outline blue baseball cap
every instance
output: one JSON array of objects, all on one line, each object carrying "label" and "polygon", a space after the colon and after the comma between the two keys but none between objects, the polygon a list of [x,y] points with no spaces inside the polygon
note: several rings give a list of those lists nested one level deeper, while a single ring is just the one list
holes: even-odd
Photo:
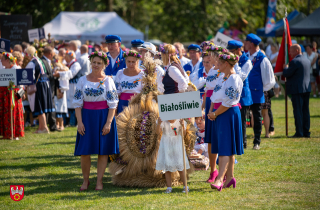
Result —
[{"label": "blue baseball cap", "polygon": [[256,35],[252,33],[251,33],[247,35],[246,40],[247,41],[249,41],[256,45],[258,45],[261,41],[261,39]]},{"label": "blue baseball cap", "polygon": [[228,40],[228,44],[227,49],[230,50],[241,48],[243,45],[243,43],[239,41],[233,40],[229,41]]},{"label": "blue baseball cap", "polygon": [[192,44],[188,46],[188,51],[193,50],[200,52],[201,52],[201,50],[200,46],[195,44]]},{"label": "blue baseball cap", "polygon": [[121,37],[117,35],[108,35],[105,37],[106,43],[117,43],[121,42]]},{"label": "blue baseball cap", "polygon": [[143,45],[144,43],[144,41],[139,39],[134,39],[136,40],[132,40],[131,43],[132,47],[139,47]]}]

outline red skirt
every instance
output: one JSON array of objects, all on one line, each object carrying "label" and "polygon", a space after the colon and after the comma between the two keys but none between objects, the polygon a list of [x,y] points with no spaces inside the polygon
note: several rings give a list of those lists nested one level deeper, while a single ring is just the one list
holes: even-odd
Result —
[{"label": "red skirt", "polygon": [[[3,136],[4,139],[11,139],[11,122],[10,101],[10,95],[7,87],[0,87],[0,136]],[[23,107],[22,100],[17,98],[15,94],[15,106],[13,109],[13,134],[14,138],[19,137],[24,137],[24,124]]]}]

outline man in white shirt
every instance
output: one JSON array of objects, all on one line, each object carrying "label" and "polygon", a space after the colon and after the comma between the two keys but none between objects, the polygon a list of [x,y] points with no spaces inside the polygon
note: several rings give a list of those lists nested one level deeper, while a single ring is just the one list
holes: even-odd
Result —
[{"label": "man in white shirt", "polygon": [[81,57],[81,53],[79,49],[78,48],[78,42],[75,40],[74,40],[70,42],[69,45],[70,50],[74,51],[75,52],[76,60],[77,60]]},{"label": "man in white shirt", "polygon": [[248,52],[249,58],[252,62],[253,67],[248,77],[249,82],[249,86],[251,93],[253,103],[250,107],[253,115],[254,121],[254,139],[253,143],[254,145],[253,149],[256,150],[260,149],[261,137],[260,139],[262,128],[262,123],[261,104],[265,102],[264,95],[264,91],[269,91],[275,84],[275,80],[274,76],[273,69],[270,62],[266,56],[261,52],[258,45],[262,41],[257,35],[253,34],[248,34],[244,43],[245,48]]},{"label": "man in white shirt", "polygon": [[179,53],[179,57],[181,64],[182,67],[188,63],[189,61],[190,63],[190,59],[189,59],[185,57],[184,56],[184,46],[183,44],[179,42],[175,42],[174,45],[176,49],[177,49]]},{"label": "man in white shirt", "polygon": [[80,65],[81,66],[81,70],[78,72],[82,75],[79,77],[86,75],[88,75],[90,72],[90,62],[88,56],[89,56],[88,53],[88,46],[86,45],[82,45],[80,48],[81,55],[79,59],[77,61]]}]

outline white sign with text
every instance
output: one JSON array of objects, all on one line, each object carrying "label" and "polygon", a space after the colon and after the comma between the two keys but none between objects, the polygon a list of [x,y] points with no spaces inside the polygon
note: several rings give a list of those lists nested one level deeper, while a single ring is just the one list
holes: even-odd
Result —
[{"label": "white sign with text", "polygon": [[195,91],[191,92],[179,93],[163,95],[158,95],[158,99],[159,115],[162,121],[169,120],[186,118],[197,117],[201,117],[202,115],[200,93],[199,91]]},{"label": "white sign with text", "polygon": [[14,70],[12,69],[1,69],[0,72],[0,87],[5,86],[9,86],[9,82],[11,81],[15,83],[16,85],[16,79],[17,77],[15,68]]},{"label": "white sign with text", "polygon": [[218,31],[214,39],[214,44],[218,46],[220,46],[224,48],[226,48],[228,44],[228,41],[234,40],[233,39],[219,32]]}]

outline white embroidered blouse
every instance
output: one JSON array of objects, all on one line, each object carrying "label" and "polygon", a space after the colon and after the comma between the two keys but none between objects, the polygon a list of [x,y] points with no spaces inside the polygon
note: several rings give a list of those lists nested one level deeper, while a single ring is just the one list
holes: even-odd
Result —
[{"label": "white embroidered blouse", "polygon": [[73,102],[74,108],[81,108],[83,107],[83,103],[84,101],[88,102],[92,102],[107,101],[107,103],[110,109],[116,109],[119,100],[115,85],[113,80],[111,76],[106,76],[104,83],[101,86],[99,82],[91,82],[87,80],[87,76],[82,76],[79,80],[76,87],[75,93],[73,98]]},{"label": "white embroidered blouse", "polygon": [[212,103],[218,103],[222,102],[222,105],[226,107],[231,107],[239,103],[242,90],[243,86],[243,82],[238,74],[231,74],[229,78],[228,79],[224,81],[223,77],[219,77],[215,87],[214,87],[212,96],[210,98]]},{"label": "white embroidered blouse", "polygon": [[209,90],[213,90],[216,85],[216,84],[218,80],[218,78],[225,76],[223,75],[225,74],[221,72],[219,75],[218,69],[216,70],[215,71],[214,67],[210,69],[207,75],[206,81],[206,85],[205,89],[206,91]]},{"label": "white embroidered blouse", "polygon": [[124,69],[117,71],[117,73],[115,79],[115,83],[117,91],[117,92],[120,96],[121,93],[140,93],[143,87],[142,83],[142,79],[144,75],[143,71],[141,71],[138,75],[134,76],[128,76],[123,73]]}]

